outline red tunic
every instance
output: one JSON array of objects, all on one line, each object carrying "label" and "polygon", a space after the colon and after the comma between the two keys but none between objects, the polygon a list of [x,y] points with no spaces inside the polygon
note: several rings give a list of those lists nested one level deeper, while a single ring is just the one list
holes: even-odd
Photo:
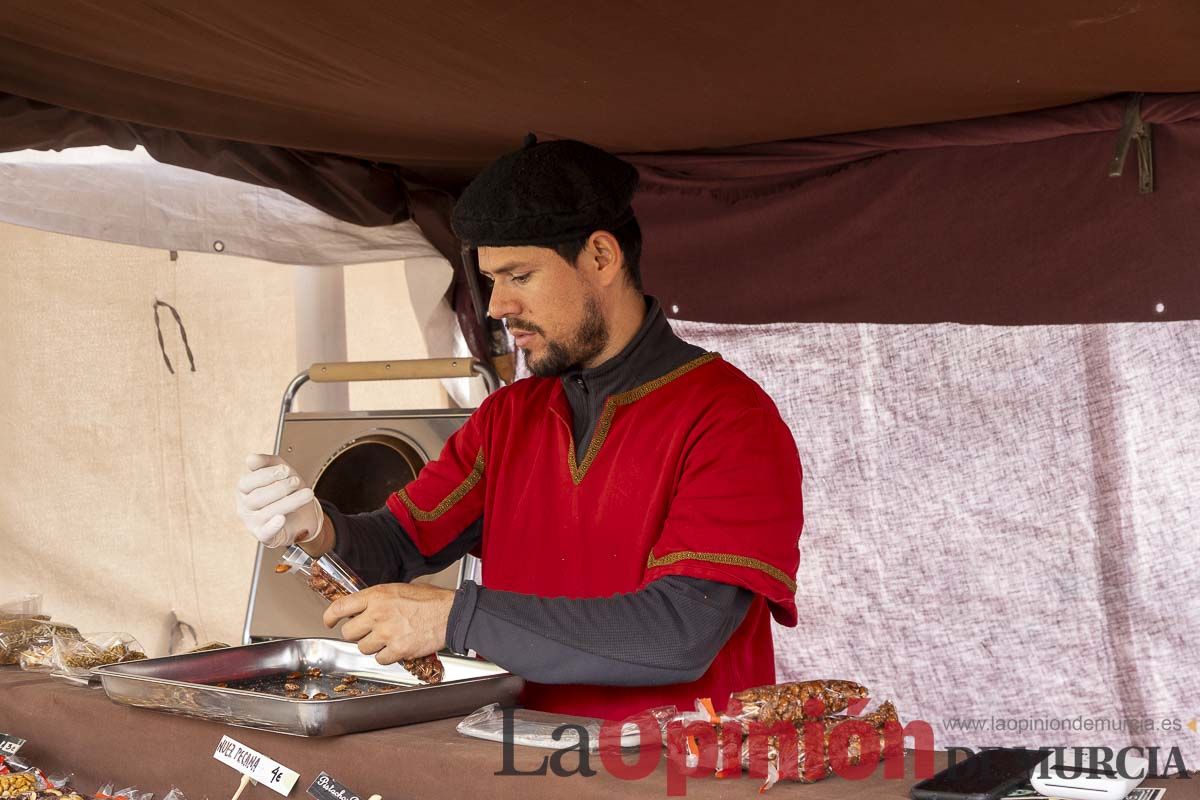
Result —
[{"label": "red tunic", "polygon": [[525,378],[489,396],[418,478],[390,497],[387,505],[426,556],[443,549],[482,514],[483,584],[490,588],[551,597],[591,598],[635,591],[666,575],[684,575],[742,586],[757,594],[744,619],[701,678],[691,684],[639,687],[527,684],[521,701],[529,708],[619,720],[650,707],[672,704],[689,709],[697,697],[710,697],[720,710],[734,691],[775,681],[770,615],[786,627],[796,625],[795,582],[802,524],[801,467],[793,438],[772,400],[758,385],[715,353],[708,353],[659,378],[608,399],[586,453],[580,458],[574,449],[570,407],[558,378]]}]

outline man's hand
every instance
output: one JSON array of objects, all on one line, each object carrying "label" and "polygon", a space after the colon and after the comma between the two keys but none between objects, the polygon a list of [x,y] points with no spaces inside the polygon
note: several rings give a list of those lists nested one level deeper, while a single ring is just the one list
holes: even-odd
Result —
[{"label": "man's hand", "polygon": [[372,655],[384,666],[405,659],[421,657],[437,652],[445,646],[448,620],[455,592],[423,584],[394,583],[377,585],[340,599],[329,606],[324,615],[325,626],[332,628],[341,620],[349,618],[342,628],[342,637],[347,641],[357,642],[360,653]]},{"label": "man's hand", "polygon": [[[278,456],[266,454],[253,454],[246,459],[246,470],[237,483],[236,502],[237,512],[250,532],[267,547],[274,548],[292,544],[309,544],[305,549],[312,554],[322,553],[332,547],[331,535],[322,529],[333,528],[326,525],[323,510],[306,482],[288,463]],[[315,541],[324,533],[326,538],[319,542]]]}]

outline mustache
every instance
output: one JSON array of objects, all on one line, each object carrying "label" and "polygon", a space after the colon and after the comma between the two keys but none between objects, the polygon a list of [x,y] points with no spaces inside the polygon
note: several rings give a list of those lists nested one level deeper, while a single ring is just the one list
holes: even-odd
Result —
[{"label": "mustache", "polygon": [[543,332],[541,328],[533,323],[529,323],[518,320],[513,321],[506,321],[506,326],[509,332],[514,332],[535,333],[542,334]]}]

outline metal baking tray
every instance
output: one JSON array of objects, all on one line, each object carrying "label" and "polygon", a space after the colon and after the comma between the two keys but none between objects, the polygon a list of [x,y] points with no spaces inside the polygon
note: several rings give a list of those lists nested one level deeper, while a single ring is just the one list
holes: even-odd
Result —
[{"label": "metal baking tray", "polygon": [[[361,654],[353,643],[328,638],[296,638],[98,667],[93,670],[109,697],[116,702],[235,725],[299,736],[326,737],[464,715],[490,703],[513,705],[525,681],[491,663],[472,659],[440,655],[446,670],[442,683],[423,686],[400,665],[380,666],[373,657]],[[304,700],[214,685],[218,683],[245,683],[315,667],[326,673],[355,676],[363,681],[402,687],[385,693],[315,700]]]}]

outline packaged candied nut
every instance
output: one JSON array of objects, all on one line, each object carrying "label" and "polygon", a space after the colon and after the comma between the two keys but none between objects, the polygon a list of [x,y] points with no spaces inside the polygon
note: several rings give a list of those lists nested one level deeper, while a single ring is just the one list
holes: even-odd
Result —
[{"label": "packaged candied nut", "polygon": [[[753,723],[749,727],[750,734],[744,737],[741,746],[741,767],[751,772],[761,771],[760,764],[766,764],[765,789],[782,779],[807,783],[819,781],[835,773],[835,764],[854,766],[863,763],[865,753],[870,753],[876,761],[888,755],[888,724],[893,723],[897,726],[893,740],[899,744],[899,721],[893,704],[886,700],[875,710],[860,717],[842,715],[798,723],[783,723],[796,727],[796,745],[794,750],[777,737],[770,736],[760,737],[756,752]],[[855,731],[854,735],[840,737],[836,735],[839,726],[848,721],[863,723],[872,731],[870,743],[864,741],[863,733]],[[810,752],[810,741],[806,734],[806,726],[815,723],[823,728],[819,753]]]},{"label": "packaged candied nut", "polygon": [[[744,770],[764,780],[760,792],[768,789],[780,780],[812,783],[834,774],[835,766],[854,766],[864,763],[865,756],[878,760],[902,753],[899,719],[893,704],[888,700],[862,716],[834,714],[809,719],[778,719],[775,708],[767,712],[770,722],[762,720],[763,706],[753,707],[750,715],[736,713],[732,695],[728,714],[716,714],[707,699],[697,700],[696,711],[678,714],[667,725],[664,740],[670,758],[677,758],[690,769],[710,769],[719,777],[728,777],[732,770]],[[813,684],[846,684],[851,682],[808,681],[811,692]],[[699,742],[697,727],[705,734],[706,743]],[[858,723],[852,728],[838,730],[846,722]],[[777,696],[790,697],[795,691],[780,691]],[[750,697],[765,697],[769,692],[758,692]],[[817,737],[814,741],[810,728],[815,725]]]},{"label": "packaged candied nut", "polygon": [[86,800],[77,790],[67,787],[58,790],[52,789],[47,789],[42,791],[37,794],[36,800]]},{"label": "packaged candied nut", "polygon": [[74,627],[62,623],[52,622],[49,615],[42,613],[42,596],[37,594],[27,594],[0,604],[0,665],[14,665],[19,663],[21,655],[30,645],[56,634],[78,636],[78,632]]},{"label": "packaged candied nut", "polygon": [[33,647],[51,644],[53,636],[81,638],[78,630],[72,626],[47,620],[40,617],[32,618],[16,618],[0,619],[0,665],[11,665],[21,663],[23,654]]},{"label": "packaged candied nut", "polygon": [[[278,573],[296,572],[304,577],[309,588],[331,602],[367,588],[365,582],[335,553],[331,551],[317,558],[311,556],[299,546],[292,545],[284,553],[282,563],[275,568]],[[444,666],[435,653],[423,657],[402,660],[400,664],[423,683],[430,684],[440,683],[444,675]]]},{"label": "packaged candied nut", "polygon": [[79,639],[57,636],[53,637],[53,674],[64,677],[83,679],[89,678],[92,668],[105,665],[145,659],[146,655],[140,643],[127,633],[99,633],[86,635]]},{"label": "packaged candied nut", "polygon": [[50,672],[54,667],[54,654],[53,635],[32,640],[20,654],[19,663],[21,669],[28,671]]},{"label": "packaged candied nut", "polygon": [[154,795],[153,792],[142,792],[135,787],[128,787],[120,789],[114,789],[114,784],[110,783],[100,788],[93,797],[93,800],[153,800]]},{"label": "packaged candied nut", "polygon": [[66,778],[49,778],[39,770],[13,759],[9,761],[15,768],[19,763],[22,768],[0,773],[0,800],[42,800],[47,797],[56,800],[84,800],[67,786]]},{"label": "packaged candied nut", "polygon": [[730,697],[730,712],[740,717],[768,724],[778,721],[800,722],[823,717],[844,711],[855,701],[868,699],[868,690],[860,684],[846,680],[807,680],[756,687],[733,693]]},{"label": "packaged candied nut", "polygon": [[6,774],[0,774],[0,800],[9,800],[13,798],[27,798],[31,793],[35,794],[46,785],[35,770],[30,769],[18,772],[10,772]]},{"label": "packaged candied nut", "polygon": [[[86,800],[76,790],[69,786],[69,776],[60,776],[48,775],[17,756],[5,757],[0,756],[0,798],[8,798],[13,791],[20,792],[10,796],[24,800]],[[34,789],[25,789],[30,783],[28,778],[16,778],[16,785],[6,785],[5,779],[17,775],[27,775],[32,777]]]}]

